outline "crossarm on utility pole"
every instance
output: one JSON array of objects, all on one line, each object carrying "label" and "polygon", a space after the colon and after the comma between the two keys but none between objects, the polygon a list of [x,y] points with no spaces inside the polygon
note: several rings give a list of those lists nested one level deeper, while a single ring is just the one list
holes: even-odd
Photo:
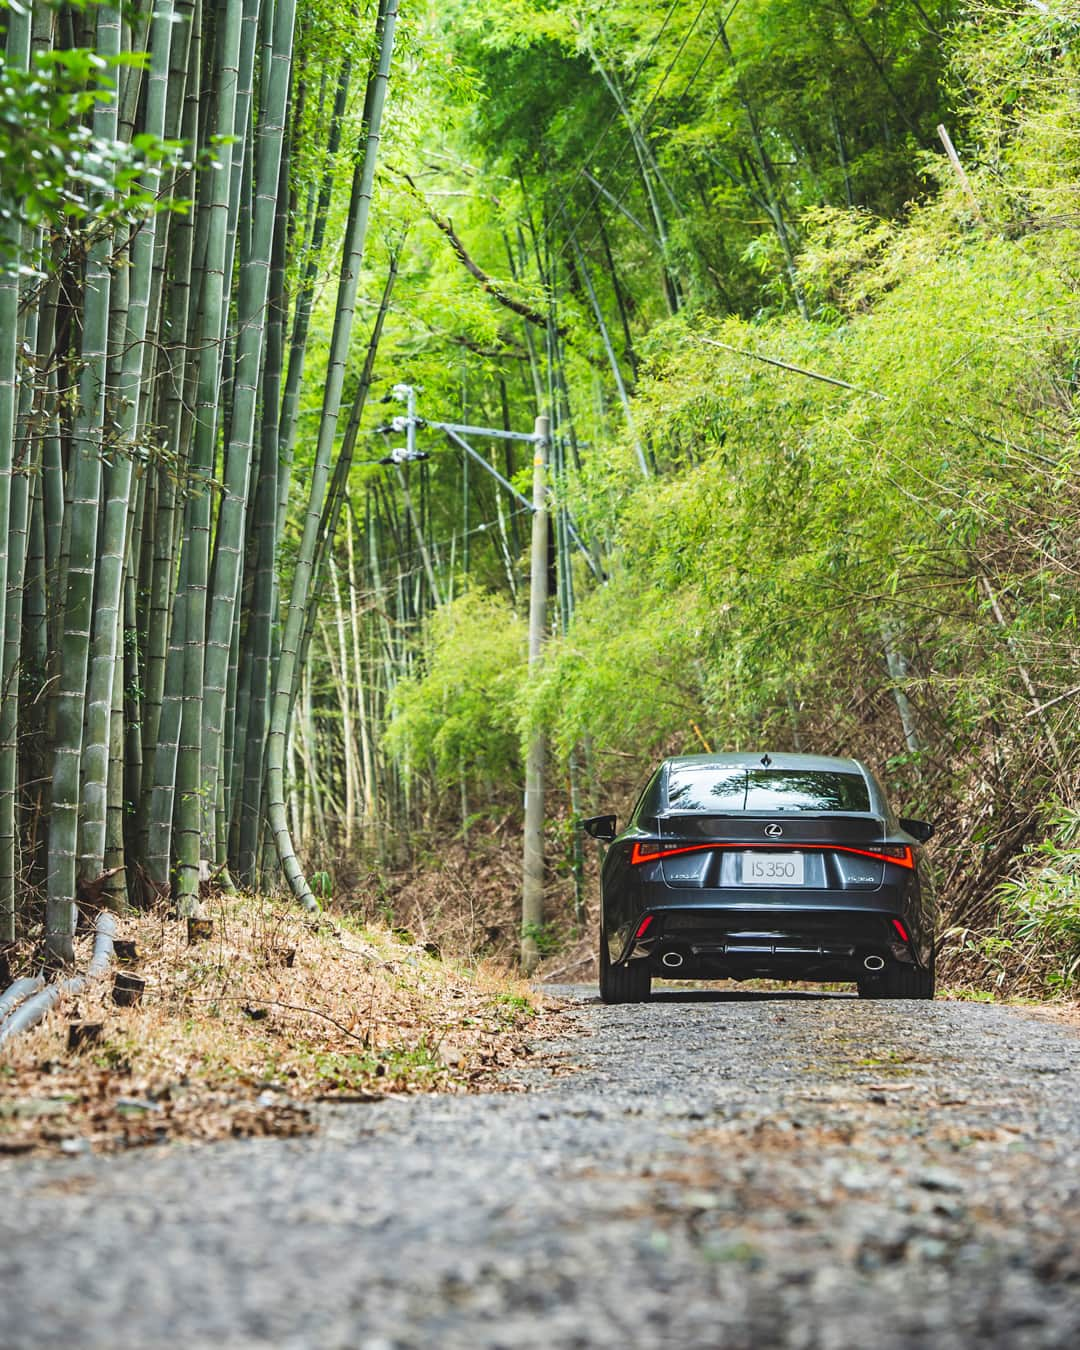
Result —
[{"label": "crossarm on utility pole", "polygon": [[[534,504],[519,491],[464,439],[462,432],[494,438],[517,440],[537,444],[536,434],[519,433],[431,421],[424,421],[420,424],[428,428],[441,430],[470,456],[508,491],[519,504],[531,512],[535,510]],[[602,582],[606,579],[568,516],[567,527],[573,541],[596,580]]]},{"label": "crossarm on utility pole", "polygon": [[481,427],[464,424],[449,423],[424,419],[418,419],[421,426],[453,433],[465,434],[488,439],[498,439],[525,442],[535,444],[537,439],[534,433],[515,432],[509,430]]},{"label": "crossarm on utility pole", "polygon": [[[512,484],[470,446],[464,438],[448,426],[440,427],[453,442],[460,446],[464,451],[481,465],[521,504],[527,509],[532,510],[534,505],[522,494],[515,489]],[[429,423],[431,427],[439,424]]]}]

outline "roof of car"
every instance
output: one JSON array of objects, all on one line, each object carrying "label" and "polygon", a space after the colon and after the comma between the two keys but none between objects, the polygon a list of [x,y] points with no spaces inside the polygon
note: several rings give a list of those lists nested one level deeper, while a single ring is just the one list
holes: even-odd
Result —
[{"label": "roof of car", "polygon": [[856,759],[807,754],[766,751],[755,751],[675,756],[665,762],[672,768],[680,769],[701,768],[765,768],[781,770],[791,770],[857,773],[865,777],[870,777],[863,765]]}]

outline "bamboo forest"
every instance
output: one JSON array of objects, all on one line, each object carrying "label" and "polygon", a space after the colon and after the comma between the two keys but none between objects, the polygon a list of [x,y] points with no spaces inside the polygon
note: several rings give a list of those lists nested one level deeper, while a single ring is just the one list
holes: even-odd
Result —
[{"label": "bamboo forest", "polygon": [[1080,4],[1075,0],[427,0],[132,0],[0,0],[4,58],[0,119],[0,941],[12,970],[72,968],[82,923],[99,910],[198,918],[210,896],[255,892],[308,913],[357,911],[445,947],[543,970],[587,961],[595,945],[598,851],[576,822],[604,810],[625,817],[644,778],[665,754],[770,749],[858,756],[909,814],[936,822],[940,979],[970,988],[1043,995],[1080,986],[1080,345]]}]

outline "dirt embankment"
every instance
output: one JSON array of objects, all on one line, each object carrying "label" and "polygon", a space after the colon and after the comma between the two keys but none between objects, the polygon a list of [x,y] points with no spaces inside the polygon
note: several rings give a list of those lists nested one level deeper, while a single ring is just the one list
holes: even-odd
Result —
[{"label": "dirt embankment", "polygon": [[147,1143],[266,1134],[303,1134],[313,1129],[310,1107],[319,1100],[364,1100],[417,1091],[461,1092],[494,1085],[497,1073],[527,1051],[542,1001],[494,961],[444,960],[435,948],[403,939],[378,922],[363,925],[347,915],[314,919],[282,903],[220,895],[209,900],[210,926],[202,938],[190,943],[187,926],[156,912],[121,919],[121,936],[136,952],[115,968],[146,983],[135,1006],[116,1006],[112,973],[57,1009],[43,1025],[8,1042],[0,1052],[0,1152],[109,1150]]}]

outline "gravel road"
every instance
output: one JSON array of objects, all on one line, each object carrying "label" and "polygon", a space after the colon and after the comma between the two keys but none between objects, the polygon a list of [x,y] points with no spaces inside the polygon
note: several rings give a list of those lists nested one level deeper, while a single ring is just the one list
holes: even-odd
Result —
[{"label": "gravel road", "polygon": [[1080,1032],[1020,1010],[965,1003],[866,1002],[836,995],[662,994],[648,1006],[603,1008],[588,989],[563,990],[581,1035],[540,1046],[527,1092],[327,1107],[318,1136],[144,1150],[116,1157],[0,1162],[0,1347],[310,1347],[314,1348],[663,1346],[690,1347],[1077,1347],[1080,1337]]}]

